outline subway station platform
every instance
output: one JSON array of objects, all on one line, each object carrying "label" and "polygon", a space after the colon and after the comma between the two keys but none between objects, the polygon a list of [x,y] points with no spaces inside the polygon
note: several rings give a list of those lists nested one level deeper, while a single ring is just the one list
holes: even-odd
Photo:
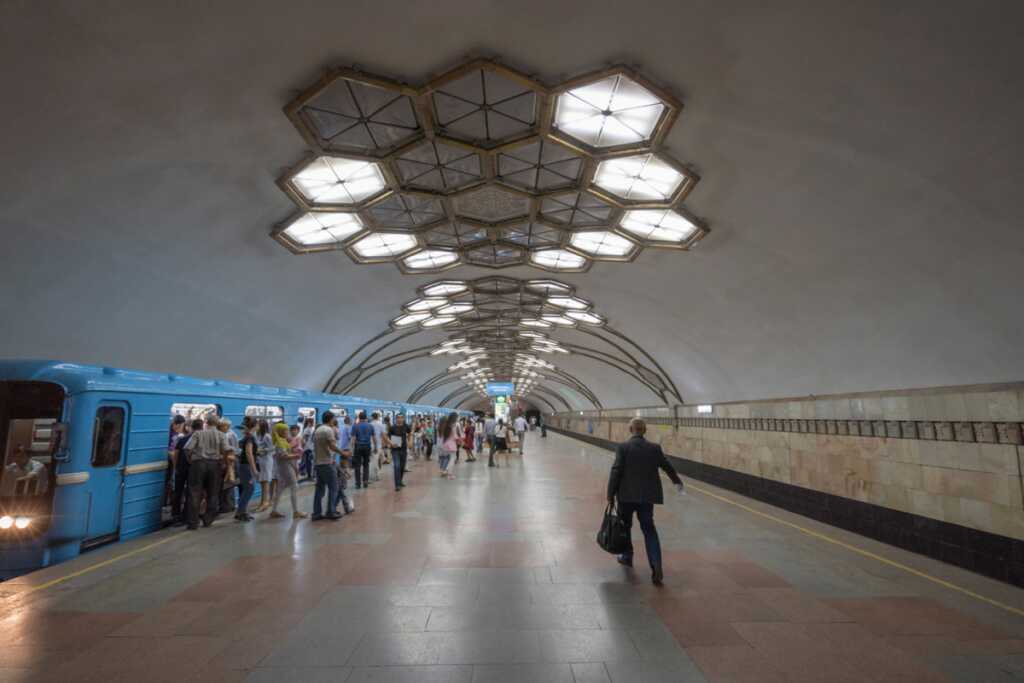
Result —
[{"label": "subway station platform", "polygon": [[[260,519],[244,526],[225,516],[210,529],[189,532],[172,529],[88,553],[73,561],[0,584],[0,681],[209,681],[454,682],[637,683],[669,681],[930,681],[1008,681],[1024,678],[1024,591],[849,534],[697,482],[684,497],[670,493],[656,516],[665,552],[665,587],[652,586],[638,531],[636,570],[624,569],[594,544],[611,453],[563,436],[530,434],[525,455],[494,471],[484,461],[459,464],[455,482],[439,479],[435,462],[415,462],[405,491],[393,493],[389,475],[356,497],[357,511],[338,523]],[[311,503],[308,486],[299,500],[307,511]]]}]

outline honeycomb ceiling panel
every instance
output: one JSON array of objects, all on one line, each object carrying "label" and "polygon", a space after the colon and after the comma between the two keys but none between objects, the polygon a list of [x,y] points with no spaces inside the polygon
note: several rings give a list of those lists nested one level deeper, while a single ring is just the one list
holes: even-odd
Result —
[{"label": "honeycomb ceiling panel", "polygon": [[374,205],[365,211],[374,225],[387,229],[402,229],[415,230],[444,220],[446,216],[441,202],[434,198],[402,193],[393,195]]},{"label": "honeycomb ceiling panel", "polygon": [[503,182],[536,194],[540,194],[574,187],[579,181],[583,168],[583,157],[563,146],[544,139],[539,139],[516,148],[500,152],[497,156],[497,179]]},{"label": "honeycomb ceiling panel", "polygon": [[[683,105],[629,67],[615,66],[557,84],[546,84],[493,60],[476,58],[417,86],[343,67],[331,70],[284,109],[314,151],[277,181],[302,211],[353,213],[362,224],[323,230],[309,217],[270,235],[295,254],[341,248],[358,263],[394,262],[406,274],[467,266],[498,268],[519,264],[549,271],[586,272],[593,260],[626,263],[648,246],[685,252],[709,232],[705,223],[691,216],[680,204],[699,178],[659,147]],[[402,233],[414,234],[419,252],[376,249],[367,257],[366,246],[392,242]],[[572,234],[583,231],[603,235],[599,241]],[[655,217],[652,209],[672,212]],[[694,226],[685,232],[682,220]],[[320,217],[341,224],[343,219]]]},{"label": "honeycomb ceiling panel", "polygon": [[468,218],[491,223],[527,216],[530,211],[530,198],[493,185],[489,185],[468,191],[460,194],[453,199],[453,204],[457,215]]}]

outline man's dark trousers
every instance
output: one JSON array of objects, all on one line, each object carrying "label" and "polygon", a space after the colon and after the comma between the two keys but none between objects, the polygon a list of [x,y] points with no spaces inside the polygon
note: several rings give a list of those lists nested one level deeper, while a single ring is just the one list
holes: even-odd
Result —
[{"label": "man's dark trousers", "polygon": [[[618,502],[619,515],[629,530],[631,540],[632,517],[635,512],[644,536],[646,552],[652,568],[661,566],[662,558],[660,542],[654,522],[654,503],[634,503]],[[624,557],[632,560],[633,554],[632,540],[628,551],[623,553]]]},{"label": "man's dark trousers", "polygon": [[367,445],[356,444],[353,450],[353,467],[355,471],[356,487],[357,488],[369,485],[369,467],[371,455],[371,447]]},{"label": "man's dark trousers", "polygon": [[393,467],[394,477],[394,482],[396,490],[402,486],[403,482],[403,477],[407,459],[407,449],[398,449],[392,448]]},{"label": "man's dark trousers", "polygon": [[221,462],[217,460],[195,458],[189,464],[189,487],[191,500],[188,506],[188,524],[192,529],[198,525],[198,514],[204,491],[206,495],[206,508],[203,521],[205,526],[211,525],[218,513],[221,488]]}]

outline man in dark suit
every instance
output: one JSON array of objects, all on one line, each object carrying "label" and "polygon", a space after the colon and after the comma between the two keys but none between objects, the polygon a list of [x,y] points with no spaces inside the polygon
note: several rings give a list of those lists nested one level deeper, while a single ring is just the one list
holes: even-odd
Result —
[{"label": "man in dark suit", "polygon": [[[608,502],[612,502],[618,498],[618,513],[631,533],[633,513],[636,513],[645,541],[646,550],[652,570],[652,582],[659,586],[663,579],[661,547],[653,517],[655,504],[664,504],[663,491],[658,469],[664,470],[680,492],[683,488],[683,484],[671,463],[667,459],[660,446],[645,440],[646,425],[642,419],[635,418],[630,421],[629,429],[632,436],[629,440],[617,447],[615,460],[610,473],[607,491]],[[633,560],[632,543],[629,550],[617,558],[620,563],[631,567]]]}]

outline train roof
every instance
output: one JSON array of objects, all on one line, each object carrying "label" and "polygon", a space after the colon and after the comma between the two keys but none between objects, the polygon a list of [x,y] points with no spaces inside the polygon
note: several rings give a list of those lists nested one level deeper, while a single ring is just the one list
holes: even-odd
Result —
[{"label": "train roof", "polygon": [[330,403],[360,403],[399,407],[406,406],[424,411],[440,409],[436,407],[348,395],[332,394],[299,389],[240,383],[227,380],[198,378],[184,375],[160,373],[51,360],[28,359],[24,360],[0,360],[0,380],[44,381],[61,385],[70,394],[92,391],[118,391],[136,393],[174,394],[204,397],[248,398],[259,401],[288,400],[308,400]]}]

